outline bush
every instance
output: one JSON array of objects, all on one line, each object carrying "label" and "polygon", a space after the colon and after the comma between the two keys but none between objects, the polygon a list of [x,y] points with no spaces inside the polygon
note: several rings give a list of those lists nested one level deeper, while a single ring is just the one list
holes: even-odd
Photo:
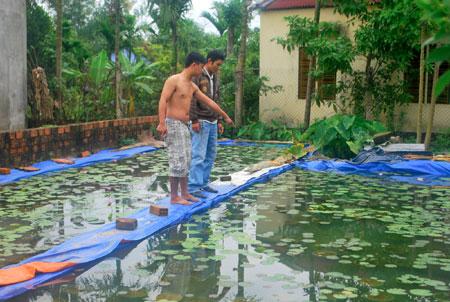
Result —
[{"label": "bush", "polygon": [[369,121],[359,116],[343,115],[335,115],[335,116],[316,122],[300,137],[300,141],[312,144],[325,155],[330,157],[345,158],[350,158],[359,153],[363,147],[365,143],[371,142],[374,134],[381,132],[386,131],[385,127],[381,123],[374,121]]},{"label": "bush", "polygon": [[240,128],[237,134],[237,138],[242,138],[254,140],[269,140],[288,141],[292,140],[293,136],[299,137],[301,133],[299,129],[292,128],[288,128],[285,124],[277,121],[272,121],[268,124],[258,121],[244,126]]},{"label": "bush", "polygon": [[448,128],[442,133],[436,133],[434,140],[432,140],[431,145],[431,150],[434,152],[439,152],[437,153],[446,152],[450,152],[450,128]]}]

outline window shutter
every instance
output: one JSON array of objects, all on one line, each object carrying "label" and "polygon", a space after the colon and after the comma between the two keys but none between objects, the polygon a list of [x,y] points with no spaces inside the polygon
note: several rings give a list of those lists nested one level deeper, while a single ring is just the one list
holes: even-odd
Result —
[{"label": "window shutter", "polygon": [[309,69],[309,63],[310,61],[306,53],[303,49],[299,49],[299,66],[298,87],[298,99],[306,99],[307,82]]}]

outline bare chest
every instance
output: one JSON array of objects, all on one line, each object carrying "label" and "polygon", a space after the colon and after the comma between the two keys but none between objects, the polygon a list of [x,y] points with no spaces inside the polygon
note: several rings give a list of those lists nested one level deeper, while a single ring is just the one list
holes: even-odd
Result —
[{"label": "bare chest", "polygon": [[173,96],[175,98],[178,100],[189,100],[189,102],[192,98],[194,90],[192,85],[190,82],[185,84],[183,83],[177,85],[175,92]]}]

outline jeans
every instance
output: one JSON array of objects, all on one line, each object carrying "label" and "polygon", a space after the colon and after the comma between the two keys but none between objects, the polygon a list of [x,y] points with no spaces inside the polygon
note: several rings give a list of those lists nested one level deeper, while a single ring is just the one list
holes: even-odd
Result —
[{"label": "jeans", "polygon": [[188,183],[190,193],[194,192],[208,185],[210,175],[216,156],[217,134],[218,129],[216,122],[215,124],[204,121],[200,121],[201,128],[199,132],[191,131],[192,145],[192,157]]}]

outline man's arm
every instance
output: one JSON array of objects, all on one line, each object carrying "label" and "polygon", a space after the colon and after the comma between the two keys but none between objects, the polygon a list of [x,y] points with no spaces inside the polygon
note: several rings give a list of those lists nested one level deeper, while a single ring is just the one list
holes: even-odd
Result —
[{"label": "man's arm", "polygon": [[229,116],[221,109],[221,107],[212,100],[198,89],[198,88],[194,83],[194,95],[197,99],[199,101],[203,103],[209,107],[223,117],[226,123],[231,125],[234,123],[233,122]]},{"label": "man's arm", "polygon": [[[198,118],[198,114],[197,113],[198,109],[197,100],[195,96],[193,96],[191,101],[190,112],[190,119],[192,123],[192,130],[195,132],[200,132],[201,128]],[[199,78],[197,77],[198,78],[194,78],[192,82],[198,86],[199,82]]]},{"label": "man's arm", "polygon": [[[214,75],[214,82],[215,96],[215,100],[217,104],[221,104],[220,84],[220,78],[218,74]],[[218,128],[219,134],[223,134],[224,132],[224,128],[222,122],[223,122],[223,118],[224,117],[220,116],[218,118]]]},{"label": "man's arm", "polygon": [[172,78],[168,78],[165,83],[161,94],[158,108],[159,124],[157,128],[157,130],[162,138],[167,134],[167,130],[165,122],[167,110],[167,104],[175,90],[175,86],[173,82]]}]

